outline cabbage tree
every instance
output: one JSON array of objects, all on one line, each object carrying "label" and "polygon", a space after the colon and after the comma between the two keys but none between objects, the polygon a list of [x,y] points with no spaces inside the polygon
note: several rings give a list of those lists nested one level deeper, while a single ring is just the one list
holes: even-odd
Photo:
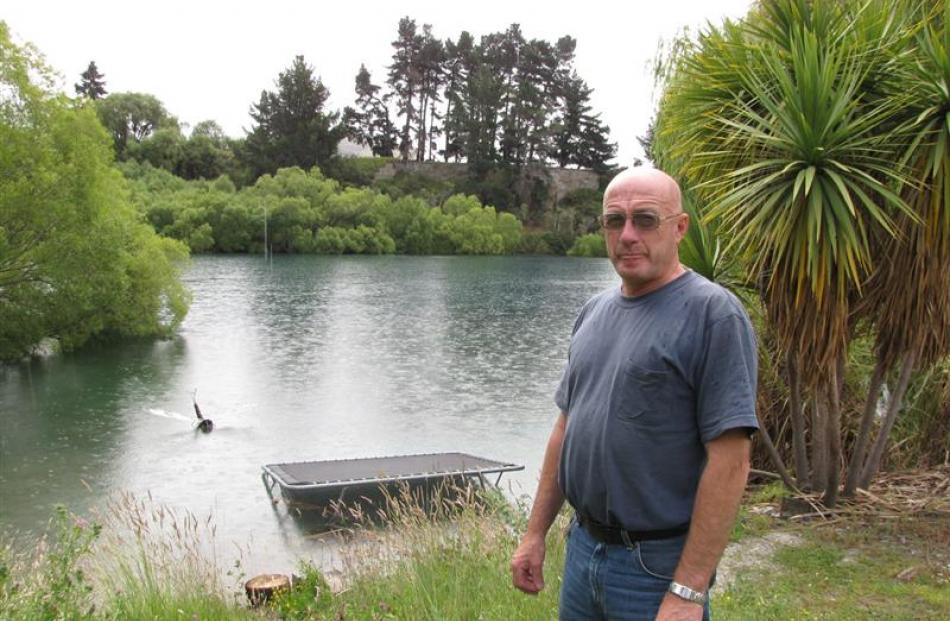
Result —
[{"label": "cabbage tree", "polygon": [[[900,144],[898,127],[907,99],[883,95],[907,39],[906,23],[884,2],[812,2],[808,0],[770,0],[759,3],[744,20],[710,28],[682,51],[661,101],[655,148],[667,158],[671,172],[685,181],[709,208],[705,218],[715,222],[733,251],[746,261],[759,290],[776,343],[786,358],[791,400],[795,470],[799,486],[824,490],[826,504],[834,505],[838,495],[841,452],[841,394],[845,361],[853,329],[854,306],[876,268],[875,240],[899,236],[898,221],[915,225],[919,219],[897,189],[910,182],[898,164]],[[805,398],[813,404],[810,465],[805,438]]]}]

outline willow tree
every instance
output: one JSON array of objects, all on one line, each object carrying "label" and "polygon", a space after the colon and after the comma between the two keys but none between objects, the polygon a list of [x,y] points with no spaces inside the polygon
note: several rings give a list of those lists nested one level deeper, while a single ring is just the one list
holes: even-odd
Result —
[{"label": "willow tree", "polygon": [[78,106],[55,92],[55,75],[32,46],[14,44],[6,24],[0,20],[0,275],[0,361],[16,360],[32,352],[43,339],[54,338],[63,349],[77,348],[92,338],[160,336],[171,334],[187,312],[189,294],[178,278],[188,252],[181,243],[158,237],[129,203],[127,187],[120,173],[112,166],[111,141],[90,106]]},{"label": "willow tree", "polygon": [[[876,267],[873,240],[897,237],[896,218],[903,217],[913,224],[918,220],[895,188],[907,185],[898,163],[897,126],[905,101],[882,95],[885,80],[898,60],[892,50],[902,50],[908,35],[904,20],[894,17],[885,1],[824,3],[809,0],[763,0],[742,20],[710,28],[682,50],[660,103],[655,147],[672,173],[684,180],[709,208],[704,218],[717,221],[732,250],[746,259],[759,291],[777,347],[784,354],[789,384],[796,480],[799,486],[823,490],[826,504],[833,506],[838,497],[841,454],[841,396],[845,363],[853,328],[854,304]],[[805,403],[811,403],[811,454],[806,445]]]}]

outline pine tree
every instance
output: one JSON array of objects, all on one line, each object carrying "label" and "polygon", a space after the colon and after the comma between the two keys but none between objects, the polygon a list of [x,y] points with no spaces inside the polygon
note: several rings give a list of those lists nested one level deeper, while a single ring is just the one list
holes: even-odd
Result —
[{"label": "pine tree", "polygon": [[418,113],[414,102],[419,88],[418,59],[422,44],[422,37],[416,33],[416,21],[404,16],[399,22],[396,40],[392,42],[394,51],[387,81],[392,90],[388,97],[396,99],[398,116],[404,118],[399,140],[399,150],[402,160],[408,160],[412,147],[412,132],[417,123]]},{"label": "pine tree", "polygon": [[91,60],[86,70],[81,75],[81,81],[74,86],[77,95],[92,100],[98,100],[105,96],[107,92],[105,86],[104,75],[100,73],[94,61]]},{"label": "pine tree", "polygon": [[356,109],[348,107],[344,110],[344,123],[349,137],[356,142],[370,147],[374,155],[391,157],[396,147],[397,140],[395,127],[390,118],[388,107],[379,95],[380,87],[372,83],[371,74],[362,64],[355,79]]},{"label": "pine tree", "polygon": [[291,66],[285,71],[280,73],[276,82],[277,92],[262,91],[259,103],[252,106],[250,114],[255,123],[249,134],[245,145],[250,165],[256,177],[264,173],[273,173],[279,167],[298,166],[308,169],[315,165],[324,167],[335,157],[337,145],[345,133],[345,128],[337,123],[339,114],[324,112],[324,106],[329,96],[329,92],[318,77],[314,77],[313,68],[306,63],[303,56],[297,56]]},{"label": "pine tree", "polygon": [[473,55],[475,51],[474,39],[470,33],[463,31],[455,44],[450,40],[445,41],[445,87],[444,94],[446,105],[443,120],[444,148],[441,152],[445,160],[453,159],[457,162],[466,155],[465,144],[465,129],[468,122],[468,109],[466,95],[466,88],[473,64]]},{"label": "pine tree", "polygon": [[426,157],[427,149],[431,147],[432,140],[430,136],[434,123],[438,120],[436,112],[436,104],[441,102],[440,90],[444,80],[444,70],[443,65],[445,57],[444,47],[441,41],[432,35],[431,26],[427,24],[423,26],[423,32],[419,45],[419,51],[415,64],[415,73],[419,79],[419,86],[418,91],[419,103],[417,108],[419,115],[416,131],[417,144],[416,161],[423,161]]},{"label": "pine tree", "polygon": [[557,162],[562,167],[572,164],[602,172],[608,168],[606,162],[616,155],[616,144],[608,142],[609,128],[600,121],[600,114],[593,114],[590,104],[590,97],[593,91],[574,71],[564,85],[563,96],[564,103],[558,125],[559,130],[556,138]]}]

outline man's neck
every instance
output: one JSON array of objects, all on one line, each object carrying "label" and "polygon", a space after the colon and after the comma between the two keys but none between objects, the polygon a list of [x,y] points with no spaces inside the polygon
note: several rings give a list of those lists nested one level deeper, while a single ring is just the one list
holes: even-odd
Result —
[{"label": "man's neck", "polygon": [[681,263],[677,263],[675,269],[660,279],[632,287],[627,281],[622,282],[621,289],[622,294],[626,297],[639,297],[657,290],[663,287],[676,279],[687,271],[685,267]]}]

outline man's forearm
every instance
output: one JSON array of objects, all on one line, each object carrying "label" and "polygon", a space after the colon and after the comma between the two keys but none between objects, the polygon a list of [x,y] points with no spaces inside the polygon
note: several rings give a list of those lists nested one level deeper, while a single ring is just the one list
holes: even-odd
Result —
[{"label": "man's forearm", "polygon": [[566,414],[561,413],[552,431],[546,448],[538,486],[528,523],[526,536],[539,536],[543,539],[557,515],[564,501],[563,494],[558,484],[558,468],[566,424]]},{"label": "man's forearm", "polygon": [[727,544],[747,480],[749,468],[749,441],[744,430],[733,430],[709,443],[707,464],[700,479],[687,541],[673,580],[698,591],[706,591],[717,564]]},{"label": "man's forearm", "polygon": [[543,567],[545,555],[545,537],[563,502],[563,496],[557,482],[557,472],[566,424],[566,415],[562,413],[555,424],[546,448],[537,491],[524,537],[512,556],[511,567],[513,585],[524,592],[533,595],[538,593],[544,588]]}]

